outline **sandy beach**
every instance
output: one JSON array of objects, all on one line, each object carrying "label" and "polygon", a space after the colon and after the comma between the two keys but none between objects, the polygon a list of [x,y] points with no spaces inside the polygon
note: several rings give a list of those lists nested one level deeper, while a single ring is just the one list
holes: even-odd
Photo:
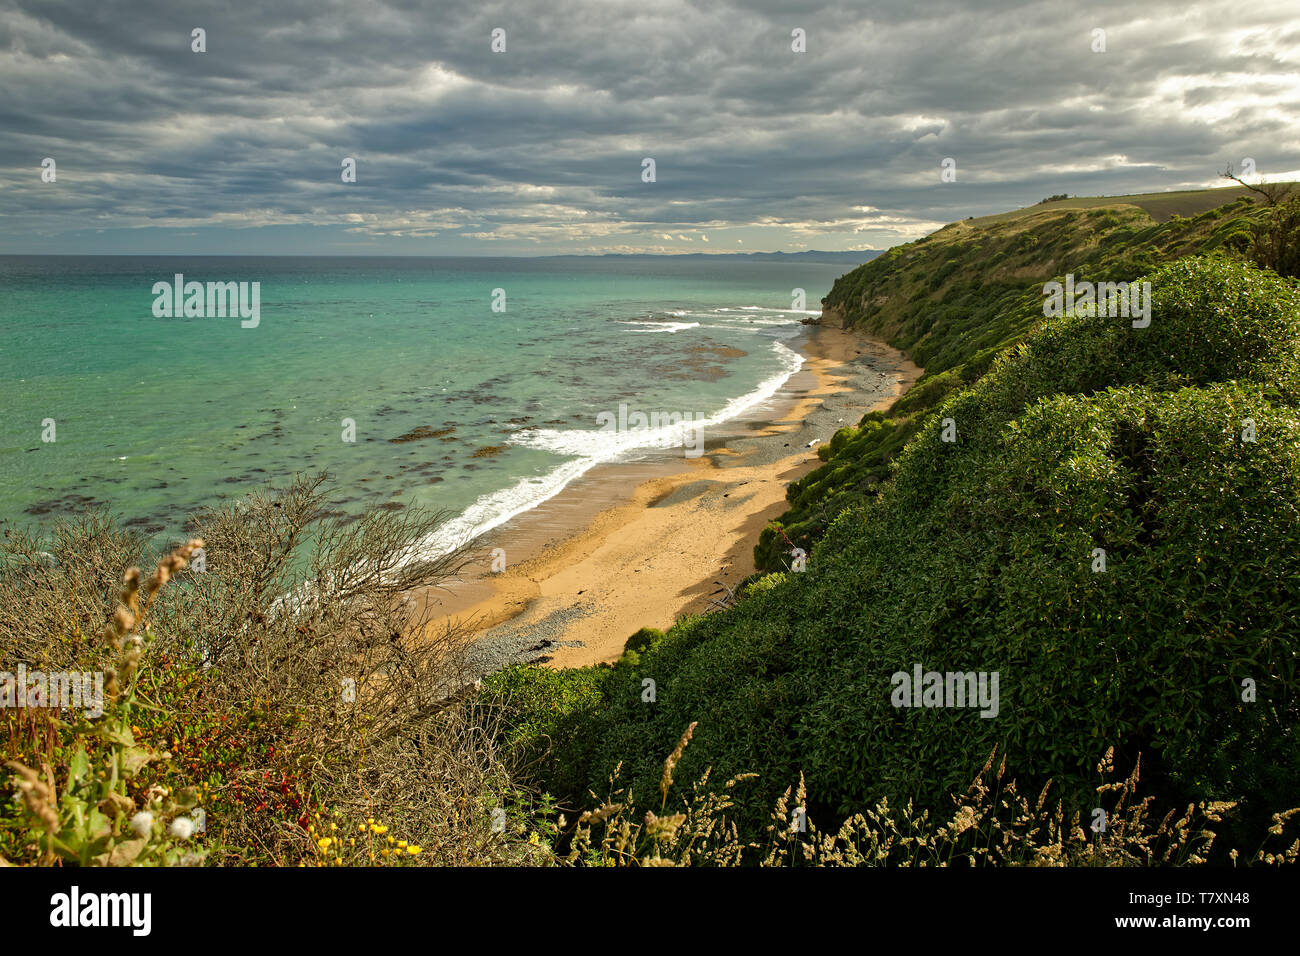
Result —
[{"label": "sandy beach", "polygon": [[[820,465],[816,446],[872,409],[888,407],[922,372],[893,348],[831,325],[809,326],[799,348],[806,362],[769,404],[728,423],[728,434],[708,435],[702,457],[615,464],[594,469],[559,494],[475,543],[473,562],[451,588],[414,594],[437,627],[453,622],[476,633],[471,664],[483,674],[517,661],[538,661],[554,667],[577,667],[617,660],[628,637],[644,626],[665,629],[681,616],[706,611],[714,593],[754,573],[752,551],[763,528],[786,510],[786,486]],[[493,549],[505,564],[505,571],[492,572]]]}]

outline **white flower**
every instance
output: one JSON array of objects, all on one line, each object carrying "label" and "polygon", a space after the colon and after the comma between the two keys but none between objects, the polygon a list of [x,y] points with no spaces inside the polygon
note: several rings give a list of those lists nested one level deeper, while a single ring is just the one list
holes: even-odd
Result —
[{"label": "white flower", "polygon": [[153,815],[146,811],[141,811],[134,815],[129,823],[132,830],[142,837],[148,837],[151,832],[154,820]]},{"label": "white flower", "polygon": [[187,817],[178,817],[171,822],[168,832],[173,836],[181,840],[187,840],[192,835],[194,827],[193,822]]}]

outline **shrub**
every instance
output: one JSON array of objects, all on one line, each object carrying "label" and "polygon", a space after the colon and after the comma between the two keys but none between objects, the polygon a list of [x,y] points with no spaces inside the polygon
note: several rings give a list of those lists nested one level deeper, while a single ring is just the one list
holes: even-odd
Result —
[{"label": "shrub", "polygon": [[[1300,288],[1243,264],[1220,259],[1183,259],[1137,281],[1150,281],[1153,295],[1150,327],[1134,330],[1129,319],[1071,315],[1043,323],[1032,335],[1003,354],[976,386],[947,400],[929,420],[919,440],[912,443],[899,463],[914,480],[900,479],[900,489],[929,497],[948,470],[948,462],[961,460],[948,453],[959,445],[986,442],[1031,402],[1055,393],[1087,394],[1114,385],[1143,383],[1158,389],[1231,380],[1270,381],[1293,397],[1297,387],[1295,364],[1300,338]],[[957,445],[941,442],[942,419],[953,419],[958,433]]]},{"label": "shrub", "polygon": [[1256,263],[1283,276],[1300,278],[1300,194],[1295,194],[1271,208],[1268,218],[1258,225],[1252,237],[1250,253]]},{"label": "shrub", "polygon": [[[185,847],[196,826],[192,818],[183,814],[197,805],[197,796],[191,787],[176,794],[168,787],[154,786],[135,797],[132,785],[149,764],[165,762],[172,757],[137,740],[131,719],[141,711],[137,677],[145,638],[138,633],[155,595],[172,572],[183,569],[204,542],[196,539],[163,559],[147,581],[134,568],[126,574],[120,603],[103,634],[117,658],[104,686],[96,686],[86,709],[59,733],[54,720],[44,711],[45,700],[22,718],[9,717],[12,744],[17,743],[13,725],[20,721],[40,756],[40,772],[18,760],[7,761],[18,798],[6,821],[13,832],[17,857],[29,856],[33,862],[50,866],[56,859],[79,866],[199,865],[209,849]],[[45,736],[29,732],[43,724]],[[55,746],[60,736],[69,738],[63,747]],[[85,714],[100,711],[93,722]]]},{"label": "shrub", "polygon": [[497,727],[503,760],[524,779],[542,781],[548,792],[566,806],[577,806],[584,794],[596,742],[585,733],[585,728],[606,702],[606,688],[612,673],[608,666],[556,670],[536,665],[527,664],[508,667],[486,678],[476,701],[476,710]]},{"label": "shrub", "polygon": [[[465,559],[458,555],[421,561],[411,551],[411,541],[437,540],[442,516],[414,510],[377,512],[349,523],[330,510],[322,478],[301,477],[288,486],[196,515],[191,524],[204,542],[204,571],[172,569],[173,586],[157,592],[148,613],[151,639],[140,648],[135,691],[149,706],[132,712],[131,736],[171,755],[141,767],[125,796],[142,809],[152,788],[198,793],[208,832],[195,840],[213,862],[273,865],[361,863],[486,863],[532,858],[543,850],[520,838],[529,821],[519,808],[526,805],[496,754],[494,727],[471,710],[462,634],[421,617],[403,594],[414,588],[436,586]],[[99,515],[57,525],[48,540],[8,533],[0,550],[0,628],[6,636],[2,668],[96,670],[102,644],[100,623],[111,615],[116,587],[128,565],[145,558],[139,542]],[[51,741],[11,729],[9,737],[24,758],[49,760],[57,781],[76,777],[77,729],[61,728]],[[30,830],[13,798],[7,800],[0,852],[30,862]],[[515,816],[503,833],[493,811],[505,808]]]}]

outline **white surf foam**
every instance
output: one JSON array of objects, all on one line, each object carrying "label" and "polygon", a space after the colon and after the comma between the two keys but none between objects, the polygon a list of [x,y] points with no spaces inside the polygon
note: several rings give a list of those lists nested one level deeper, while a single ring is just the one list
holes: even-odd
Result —
[{"label": "white surf foam", "polygon": [[673,333],[701,326],[699,322],[658,322],[626,320],[619,324],[643,326],[631,331],[635,332],[664,332]]},{"label": "white surf foam", "polygon": [[[681,447],[684,439],[682,424],[624,431],[595,429],[525,429],[507,438],[509,443],[573,457],[541,476],[520,479],[511,487],[484,495],[430,538],[416,543],[405,560],[428,559],[451,551],[558,495],[568,484],[598,465],[617,460],[638,449]],[[723,408],[703,418],[692,418],[687,427],[706,432],[771,398],[803,366],[804,358],[779,342],[771,342],[781,368],[748,393],[729,401]],[[647,413],[658,411],[628,402],[629,412],[642,411]],[[617,408],[608,410],[617,416]]]},{"label": "white surf foam", "polygon": [[442,526],[429,538],[416,544],[407,560],[433,557],[450,552],[552,498],[566,487],[569,483],[600,463],[596,458],[580,458],[563,463],[542,476],[522,478],[511,487],[481,496],[462,513]]},{"label": "white surf foam", "polygon": [[751,305],[739,307],[720,307],[712,311],[717,313],[760,312],[777,313],[799,315],[817,315],[821,314],[820,310],[806,310],[784,309],[766,306]]}]

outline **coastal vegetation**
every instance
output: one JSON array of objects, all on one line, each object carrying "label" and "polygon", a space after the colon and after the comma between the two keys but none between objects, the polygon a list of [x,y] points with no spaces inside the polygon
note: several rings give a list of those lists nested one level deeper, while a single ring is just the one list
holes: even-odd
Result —
[{"label": "coastal vegetation", "polygon": [[29,673],[106,672],[101,716],[45,707],[10,707],[0,711],[8,783],[0,810],[0,858],[11,863],[297,865],[509,864],[536,861],[542,852],[533,820],[519,817],[521,803],[495,743],[496,730],[466,703],[465,635],[428,622],[402,597],[413,588],[435,586],[457,571],[462,558],[404,561],[411,542],[438,532],[445,516],[414,510],[376,510],[353,523],[333,510],[324,478],[302,476],[287,485],[194,516],[193,542],[151,557],[139,536],[96,514],[60,523],[49,541],[10,531],[0,542],[0,630],[5,634],[5,670],[24,664]]},{"label": "coastal vegetation", "polygon": [[[584,745],[549,750],[538,784],[565,803],[604,797],[614,767],[635,794],[653,793],[663,758],[686,726],[699,722],[678,772],[720,780],[756,773],[731,795],[730,816],[744,839],[758,839],[784,789],[802,781],[808,817],[828,826],[883,803],[944,815],[996,748],[1023,791],[1051,784],[1072,811],[1110,810],[1095,795],[1095,765],[1107,753],[1126,772],[1140,766],[1149,797],[1168,810],[1229,801],[1221,853],[1282,837],[1279,821],[1300,796],[1296,622],[1300,612],[1300,284],[1266,254],[1279,214],[1242,198],[1191,217],[1157,222],[1137,207],[1036,212],[984,225],[961,223],[885,254],[841,278],[824,301],[825,318],[885,339],[925,367],[925,376],[887,412],[869,414],[822,450],[826,464],[789,488],[790,512],[764,536],[755,554],[762,569],[733,608],[684,620],[616,665],[543,677],[535,667],[506,670],[488,683],[501,704],[510,748],[547,750],[526,692],[536,681],[558,682],[547,720]],[[1150,328],[1135,329],[1127,318],[1085,314],[1043,319],[1041,284],[1070,272],[1080,281],[1150,282],[1154,295]],[[968,709],[893,707],[890,676],[918,665],[937,672],[1001,673],[1001,708],[995,720]],[[792,547],[808,550],[806,571],[793,570]]]},{"label": "coastal vegetation", "polygon": [[[756,544],[758,573],[710,612],[633,634],[616,664],[563,670],[515,665],[476,683],[466,667],[466,635],[421,618],[408,593],[445,582],[464,558],[409,561],[408,542],[436,536],[445,516],[408,509],[341,521],[319,476],[195,515],[189,540],[158,555],[100,514],[61,523],[48,538],[8,532],[0,545],[0,619],[5,661],[42,671],[109,673],[102,718],[36,708],[5,709],[1,728],[11,775],[0,800],[0,859],[13,863],[323,865],[1119,865],[1295,863],[1300,852],[1300,684],[1300,293],[1292,201],[1266,206],[1226,189],[1215,206],[1199,194],[1185,207],[1077,199],[957,224],[880,256],[839,278],[823,303],[823,318],[902,348],[926,373],[895,405],[842,429],[819,452],[825,464],[788,488],[789,511]],[[1077,281],[1151,283],[1151,325],[1093,311],[1044,318],[1041,287],[1070,273]],[[897,706],[892,683],[914,672],[997,675],[998,707]]]}]

